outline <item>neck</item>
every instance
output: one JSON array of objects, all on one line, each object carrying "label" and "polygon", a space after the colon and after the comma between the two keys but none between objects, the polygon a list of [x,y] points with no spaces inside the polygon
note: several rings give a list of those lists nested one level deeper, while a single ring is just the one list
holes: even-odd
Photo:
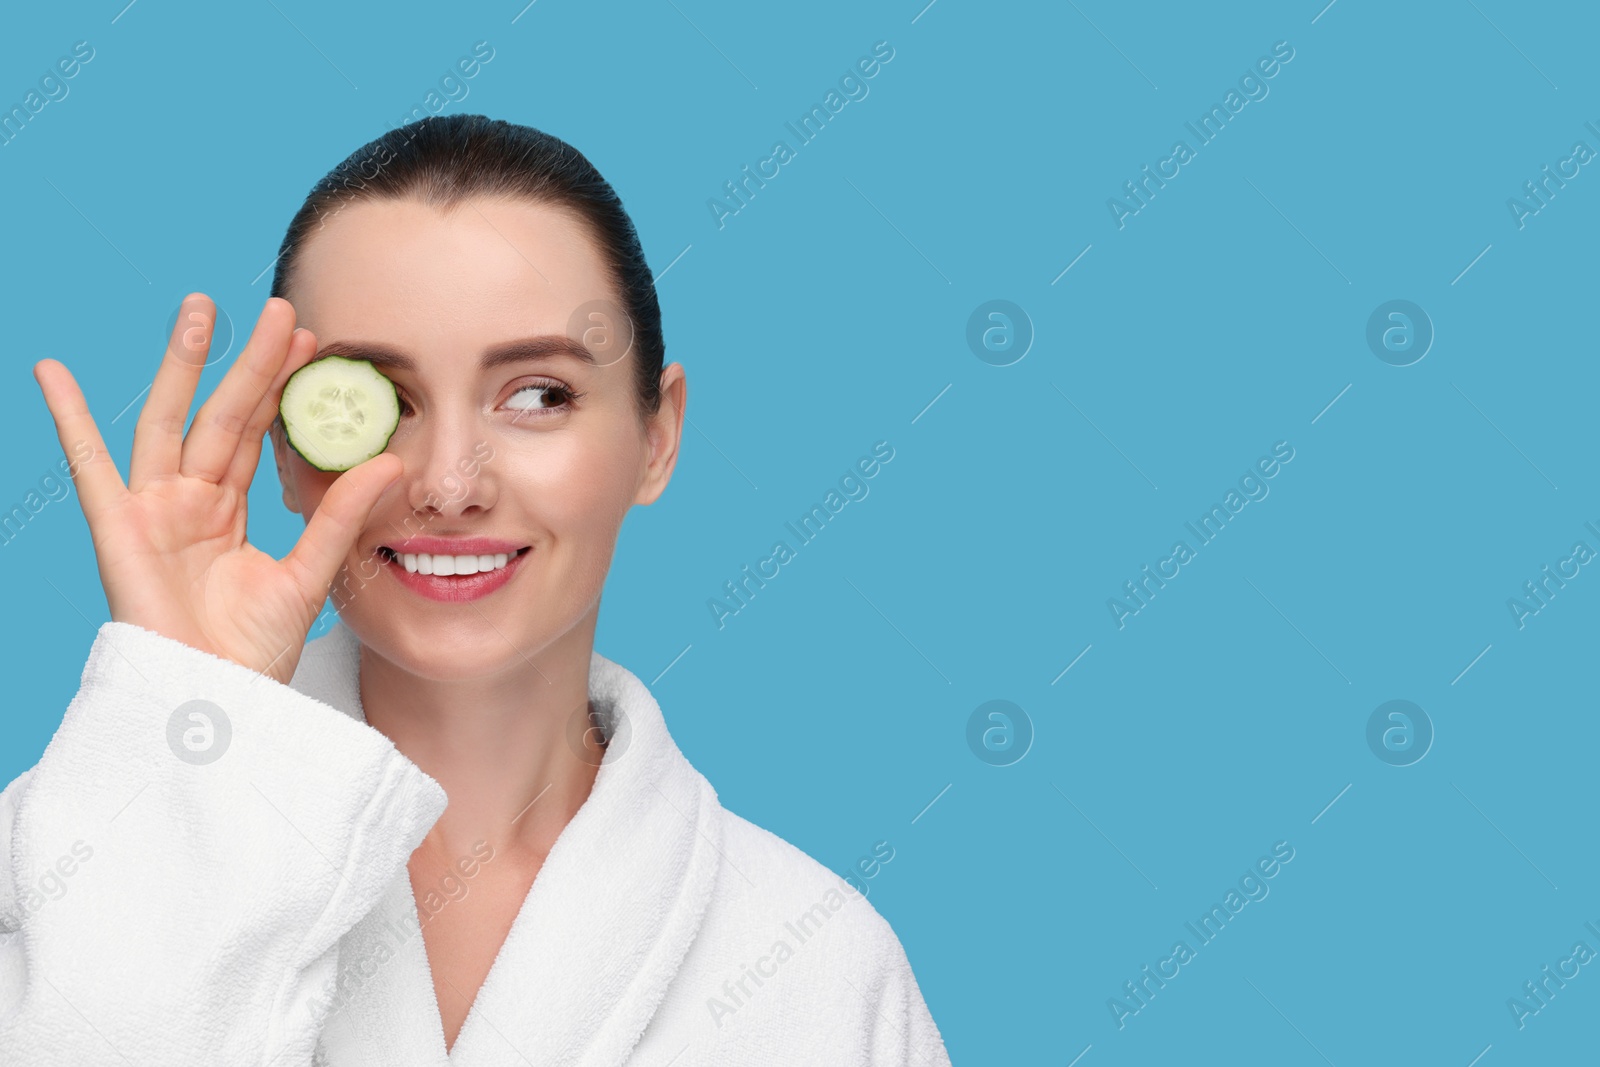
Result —
[{"label": "neck", "polygon": [[419,849],[447,866],[473,854],[475,843],[486,842],[497,851],[542,858],[590,793],[604,751],[588,721],[588,681],[595,620],[592,612],[588,619],[533,655],[517,655],[505,670],[493,676],[442,680],[418,677],[362,644],[360,651],[360,696],[365,719],[446,791],[448,806]]}]

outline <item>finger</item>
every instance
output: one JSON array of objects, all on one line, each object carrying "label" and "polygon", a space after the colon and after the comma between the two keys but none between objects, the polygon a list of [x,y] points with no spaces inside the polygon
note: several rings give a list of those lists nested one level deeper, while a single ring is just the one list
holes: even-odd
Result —
[{"label": "finger", "polygon": [[33,374],[41,389],[56,426],[59,440],[67,456],[82,508],[93,532],[96,518],[128,491],[90,413],[81,390],[66,366],[53,359],[43,359],[34,364]]},{"label": "finger", "polygon": [[323,496],[295,547],[283,561],[295,576],[308,603],[321,605],[336,574],[365,525],[378,498],[403,470],[403,462],[394,453],[381,453],[341,474]]},{"label": "finger", "polygon": [[227,473],[238,450],[242,435],[284,363],[294,322],[293,307],[279,298],[271,298],[283,306],[265,309],[249,342],[197,413],[183,444],[178,474],[218,482]]},{"label": "finger", "polygon": [[229,466],[220,484],[230,487],[241,493],[247,493],[258,467],[263,438],[277,413],[283,390],[289,377],[315,355],[317,343],[314,333],[304,328],[296,328],[290,335],[287,356],[259,399],[246,425]]},{"label": "finger", "polygon": [[135,427],[130,464],[128,487],[137,493],[149,479],[175,473],[178,468],[184,428],[196,386],[210,346],[210,326],[215,320],[215,305],[203,292],[187,294],[181,304],[177,320]]}]

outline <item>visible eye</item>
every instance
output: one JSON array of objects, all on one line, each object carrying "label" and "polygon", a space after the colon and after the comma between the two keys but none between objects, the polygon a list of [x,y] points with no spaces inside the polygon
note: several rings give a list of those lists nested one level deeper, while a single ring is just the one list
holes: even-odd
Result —
[{"label": "visible eye", "polygon": [[[573,406],[575,402],[582,399],[585,394],[555,382],[540,382],[519,387],[503,406],[516,413],[516,419],[520,420],[531,415],[536,418],[548,416],[540,413],[558,413]],[[403,390],[397,388],[401,417],[414,414],[414,408],[407,399]]]},{"label": "visible eye", "polygon": [[533,383],[519,387],[506,402],[505,407],[515,412],[517,420],[527,417],[548,417],[546,413],[558,413],[569,408],[585,395],[554,381]]}]

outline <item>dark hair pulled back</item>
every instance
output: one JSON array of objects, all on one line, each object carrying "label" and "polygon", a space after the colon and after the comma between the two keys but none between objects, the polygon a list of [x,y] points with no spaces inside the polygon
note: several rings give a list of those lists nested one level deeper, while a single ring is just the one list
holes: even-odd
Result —
[{"label": "dark hair pulled back", "polygon": [[629,320],[635,364],[635,390],[640,412],[648,417],[659,409],[664,349],[660,311],[653,279],[633,223],[616,192],[582,153],[557,137],[534,128],[474,113],[422,119],[393,129],[356,150],[315,184],[289,224],[279,252],[271,295],[284,298],[294,282],[299,254],[309,236],[346,205],[367,200],[415,199],[445,211],[472,197],[519,198],[566,208],[585,221],[596,241]]}]

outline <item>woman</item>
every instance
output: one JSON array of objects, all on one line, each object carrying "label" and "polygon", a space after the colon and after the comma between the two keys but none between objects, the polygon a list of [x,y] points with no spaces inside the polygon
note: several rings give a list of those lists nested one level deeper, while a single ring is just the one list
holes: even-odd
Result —
[{"label": "woman", "polygon": [[[274,287],[245,349],[182,433],[208,344],[211,301],[191,293],[138,421],[125,487],[67,368],[48,359],[33,368],[73,467],[111,613],[90,650],[80,689],[41,760],[0,794],[0,822],[13,861],[0,869],[0,914],[14,916],[0,959],[0,1062],[216,1064],[946,1064],[948,1059],[895,934],[856,890],[794,847],[728,812],[675,746],[645,685],[592,648],[600,594],[624,514],[662,494],[677,460],[686,391],[682,365],[665,366],[656,291],[632,224],[612,189],[576,149],[535,130],[473,115],[422,120],[363,147],[314,187],[283,240]],[[386,451],[340,474],[317,470],[287,445],[277,406],[290,373],[331,353],[370,361],[395,384],[403,409]],[[285,504],[307,521],[296,547],[280,562],[247,544],[245,498],[270,429]],[[341,619],[324,637],[304,639],[330,593]]]}]

